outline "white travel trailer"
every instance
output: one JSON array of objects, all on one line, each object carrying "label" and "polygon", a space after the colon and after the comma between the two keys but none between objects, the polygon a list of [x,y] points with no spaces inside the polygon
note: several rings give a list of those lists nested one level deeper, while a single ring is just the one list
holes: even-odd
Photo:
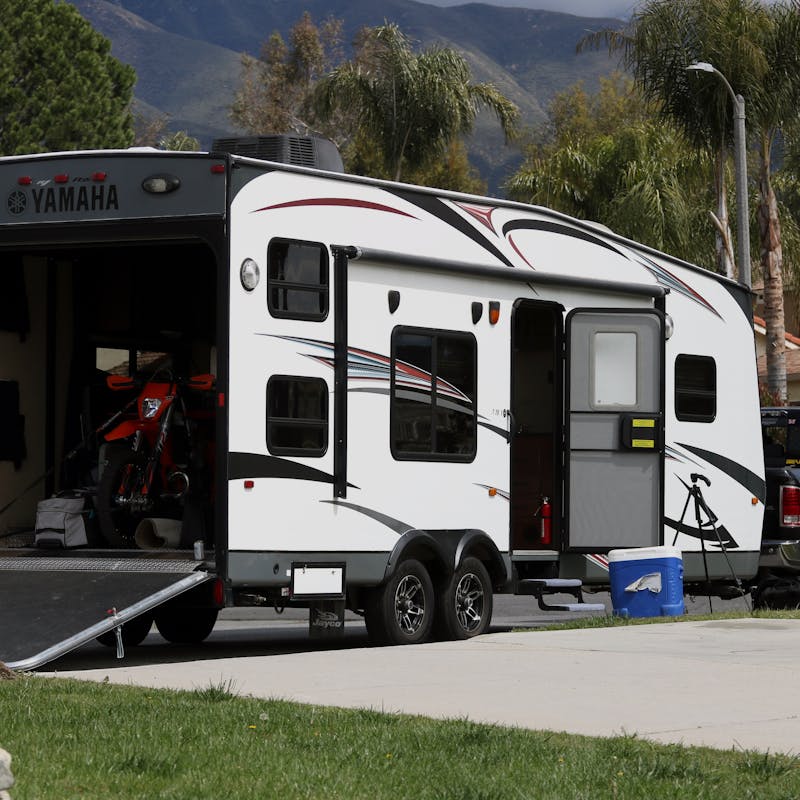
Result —
[{"label": "white travel trailer", "polygon": [[[741,285],[549,209],[343,175],[321,140],[267,137],[216,143],[214,152],[103,151],[0,158],[0,180],[7,198],[0,215],[0,386],[3,434],[0,438],[1,660],[34,666],[98,634],[136,644],[154,621],[169,640],[201,640],[224,605],[309,606],[317,626],[339,627],[345,607],[364,613],[371,637],[395,643],[424,641],[433,635],[464,638],[487,630],[494,591],[540,595],[608,584],[608,550],[674,544],[683,551],[685,583],[697,592],[722,593],[757,574],[764,498],[764,476],[749,293]],[[146,419],[159,413],[145,390],[116,435],[103,422],[125,404],[103,381],[109,372],[135,377],[158,368],[177,375],[212,374],[216,384],[199,401],[203,446],[183,458],[171,452],[173,470],[147,501],[126,499],[109,450],[147,450]],[[32,546],[38,501],[76,490],[85,499],[86,546],[57,550]],[[335,170],[276,162],[276,144],[304,156],[327,155]],[[698,518],[691,491],[700,480],[704,507]],[[40,622],[49,601],[59,622]],[[182,408],[170,424],[177,426],[193,415]],[[103,491],[103,474],[114,474],[112,491]],[[142,466],[126,454],[124,470]]]}]

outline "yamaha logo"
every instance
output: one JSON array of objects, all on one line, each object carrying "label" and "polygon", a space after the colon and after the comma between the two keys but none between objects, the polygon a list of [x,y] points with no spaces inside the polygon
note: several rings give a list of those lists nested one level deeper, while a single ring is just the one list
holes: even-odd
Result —
[{"label": "yamaha logo", "polygon": [[27,197],[25,193],[20,191],[14,191],[8,196],[7,205],[9,213],[13,215],[18,215],[23,213],[27,207]]}]

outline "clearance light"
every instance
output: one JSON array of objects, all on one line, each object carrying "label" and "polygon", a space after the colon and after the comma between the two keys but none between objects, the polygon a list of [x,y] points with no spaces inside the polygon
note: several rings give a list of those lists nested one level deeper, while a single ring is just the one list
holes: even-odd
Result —
[{"label": "clearance light", "polygon": [[499,301],[489,301],[489,320],[490,324],[495,325],[499,321],[500,315],[500,305]]},{"label": "clearance light", "polygon": [[91,177],[94,182],[102,182],[106,180],[107,174],[106,172],[99,171],[93,173]]},{"label": "clearance light", "polygon": [[674,322],[672,318],[669,314],[665,314],[664,325],[665,339],[668,340],[671,338],[674,332]]},{"label": "clearance light", "polygon": [[256,261],[251,258],[246,258],[242,263],[240,269],[240,281],[243,288],[249,292],[253,291],[257,286],[260,280],[260,269]]},{"label": "clearance light", "polygon": [[756,505],[759,503],[758,498],[754,497],[752,497],[751,500],[751,505],[755,506]]},{"label": "clearance light", "polygon": [[248,479],[244,481],[244,486],[245,490],[251,490],[253,489],[255,485],[254,480],[250,479]]},{"label": "clearance light", "polygon": [[225,164],[215,164],[210,167],[210,172],[213,174],[224,174],[226,170]]},{"label": "clearance light", "polygon": [[147,192],[153,194],[164,194],[172,192],[176,190],[180,187],[180,179],[174,175],[164,174],[150,176],[144,179],[142,183],[142,188]]},{"label": "clearance light", "polygon": [[18,185],[24,186],[28,186],[32,184],[32,180],[30,176],[22,176],[17,179]]},{"label": "clearance light", "polygon": [[61,184],[67,183],[69,180],[69,174],[58,174],[54,176],[54,182]]}]

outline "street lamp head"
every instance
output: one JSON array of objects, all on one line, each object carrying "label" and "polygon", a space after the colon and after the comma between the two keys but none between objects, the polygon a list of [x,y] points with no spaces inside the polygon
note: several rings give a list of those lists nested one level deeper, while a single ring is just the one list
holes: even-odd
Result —
[{"label": "street lamp head", "polygon": [[711,72],[716,72],[715,67],[711,64],[707,62],[694,62],[686,67],[686,70],[700,71]]}]

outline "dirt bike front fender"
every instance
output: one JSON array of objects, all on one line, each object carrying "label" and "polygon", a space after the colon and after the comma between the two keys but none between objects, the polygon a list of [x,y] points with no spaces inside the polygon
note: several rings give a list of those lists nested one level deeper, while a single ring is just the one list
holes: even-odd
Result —
[{"label": "dirt bike front fender", "polygon": [[105,441],[112,441],[124,439],[136,433],[141,427],[138,421],[134,420],[125,420],[112,430],[105,434]]}]

